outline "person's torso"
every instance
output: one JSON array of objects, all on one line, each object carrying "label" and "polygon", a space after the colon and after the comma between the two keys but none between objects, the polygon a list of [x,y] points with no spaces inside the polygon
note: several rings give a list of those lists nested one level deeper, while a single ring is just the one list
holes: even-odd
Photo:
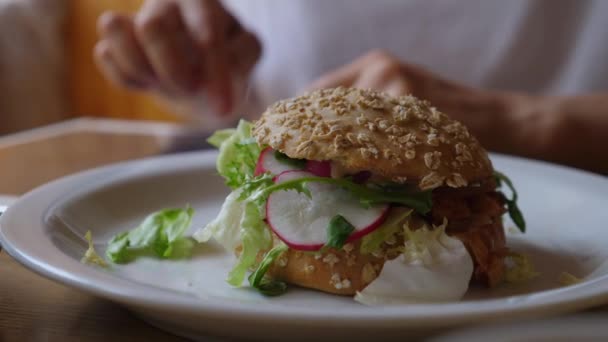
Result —
[{"label": "person's torso", "polygon": [[322,74],[347,63],[373,49],[385,49],[406,62],[421,65],[442,77],[473,86],[497,89],[506,89],[537,93],[570,93],[608,89],[608,39],[608,1],[562,0],[521,0],[501,1],[467,0],[452,1],[400,0],[289,0],[231,0],[226,3],[242,21],[261,38],[265,50],[253,81],[258,94],[266,104],[281,98],[292,96]]}]

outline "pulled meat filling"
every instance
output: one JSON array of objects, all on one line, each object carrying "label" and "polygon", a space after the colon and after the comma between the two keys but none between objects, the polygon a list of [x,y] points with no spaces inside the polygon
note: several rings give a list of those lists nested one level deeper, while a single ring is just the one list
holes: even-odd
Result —
[{"label": "pulled meat filling", "polygon": [[430,214],[432,221],[436,224],[442,223],[444,216],[449,221],[446,230],[448,234],[461,240],[473,258],[475,266],[473,279],[491,287],[497,285],[503,280],[505,271],[504,258],[507,252],[504,230],[501,217],[506,211],[504,198],[494,190],[496,184],[491,180],[478,186],[464,189],[437,189],[433,194],[433,207]]}]

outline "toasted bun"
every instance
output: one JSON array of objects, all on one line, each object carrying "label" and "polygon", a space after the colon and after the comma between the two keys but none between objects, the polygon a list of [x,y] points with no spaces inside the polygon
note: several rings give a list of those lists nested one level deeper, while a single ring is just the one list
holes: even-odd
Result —
[{"label": "toasted bun", "polygon": [[269,274],[274,278],[303,287],[341,295],[353,295],[360,291],[378,276],[385,261],[383,255],[375,256],[371,254],[363,254],[359,253],[360,244],[346,244],[342,250],[333,250],[323,253],[302,252],[290,249],[270,268]]},{"label": "toasted bun", "polygon": [[386,94],[368,90],[337,88],[314,91],[302,96],[278,102],[267,109],[256,123],[253,133],[259,144],[267,145],[292,157],[311,160],[330,160],[347,173],[370,171],[375,175],[399,183],[412,183],[425,190],[445,185],[456,188],[490,177],[492,173],[492,166],[487,153],[461,123],[431,107],[429,103],[410,96],[392,97]]}]

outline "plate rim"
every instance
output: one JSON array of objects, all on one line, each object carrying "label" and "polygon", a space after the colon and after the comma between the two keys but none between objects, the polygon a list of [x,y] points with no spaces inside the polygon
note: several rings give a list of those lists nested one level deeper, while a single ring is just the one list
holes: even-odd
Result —
[{"label": "plate rim", "polygon": [[[51,196],[56,189],[111,173],[126,173],[153,175],[171,169],[166,167],[146,172],[141,171],[148,164],[169,164],[179,160],[186,166],[194,163],[200,167],[214,165],[217,151],[197,151],[158,156],[117,163],[81,172],[52,181],[25,194],[0,217],[0,239],[5,250],[17,261],[36,273],[59,283],[129,306],[165,309],[169,308],[176,311],[204,315],[222,316],[234,320],[262,321],[270,318],[278,322],[301,320],[308,324],[339,325],[361,322],[371,327],[388,327],[399,321],[401,327],[415,326],[447,326],[459,324],[473,320],[494,320],[514,316],[518,318],[539,316],[550,310],[552,315],[591,307],[602,302],[608,302],[608,275],[572,286],[547,290],[531,294],[498,299],[480,300],[472,307],[469,302],[431,304],[411,304],[414,309],[403,312],[399,307],[383,307],[383,310],[364,309],[332,316],[328,319],[326,311],[308,308],[294,312],[291,306],[289,310],[278,310],[278,306],[264,306],[244,305],[223,299],[211,298],[203,299],[121,278],[80,263],[55,248],[63,262],[63,268],[36,257],[31,247],[23,249],[23,241],[14,241],[15,235],[7,225],[25,207],[43,200],[44,196],[59,198],[60,194]],[[549,167],[575,177],[590,177],[606,183],[608,178],[589,172],[541,161],[492,153],[492,158],[509,159],[518,162],[532,163],[540,167]],[[103,288],[90,280],[101,280],[113,283],[113,287]],[[39,227],[29,227],[33,231],[45,228],[41,216]],[[532,296],[538,297],[531,301],[519,301]],[[144,287],[146,291],[134,291],[139,287]],[[159,296],[150,295],[150,290]],[[47,208],[37,208],[47,210],[50,206],[47,202]],[[210,165],[197,164],[202,162]],[[76,274],[69,272],[77,270]]]}]

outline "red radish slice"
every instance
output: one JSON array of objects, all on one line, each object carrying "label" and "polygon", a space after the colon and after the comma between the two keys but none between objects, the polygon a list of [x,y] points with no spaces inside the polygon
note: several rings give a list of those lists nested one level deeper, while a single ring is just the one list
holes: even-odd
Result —
[{"label": "red radish slice", "polygon": [[260,153],[254,174],[256,176],[260,175],[266,172],[269,172],[274,175],[277,175],[285,171],[294,170],[294,166],[286,164],[276,159],[275,155],[275,151],[271,147],[267,147]]},{"label": "red radish slice", "polygon": [[329,161],[320,161],[308,160],[306,166],[306,170],[312,173],[317,176],[324,177],[331,177],[331,162]]},{"label": "red radish slice", "polygon": [[[311,192],[312,198],[293,190],[273,192],[268,198],[266,206],[266,217],[269,225],[276,235],[291,248],[297,250],[313,251],[318,250],[324,246],[327,240],[327,230],[330,220],[337,215],[341,215],[356,228],[346,241],[350,242],[356,240],[370,233],[380,226],[386,217],[389,210],[389,205],[380,205],[369,208],[362,207],[358,200],[347,191],[335,185],[311,182],[306,185]],[[314,176],[314,174],[304,171],[285,171],[275,178],[275,182],[280,183],[291,179]]]}]

